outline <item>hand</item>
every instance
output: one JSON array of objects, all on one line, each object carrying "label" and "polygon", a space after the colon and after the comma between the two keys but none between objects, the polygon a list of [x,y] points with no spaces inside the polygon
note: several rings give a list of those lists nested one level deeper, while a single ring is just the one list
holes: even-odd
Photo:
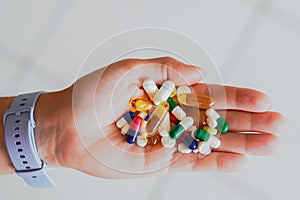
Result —
[{"label": "hand", "polygon": [[[42,158],[46,160],[49,164],[73,168],[94,176],[106,178],[120,178],[158,175],[175,171],[233,171],[238,170],[247,164],[247,155],[268,155],[274,152],[278,145],[279,138],[274,134],[281,132],[285,125],[285,118],[279,113],[269,111],[271,103],[268,97],[261,92],[255,90],[221,85],[207,85],[200,82],[202,78],[202,70],[198,67],[184,64],[168,57],[143,60],[129,59],[117,62],[89,74],[76,81],[72,86],[62,91],[41,96],[37,106],[40,110],[36,111],[37,125],[37,130],[36,134],[39,152]],[[200,159],[198,154],[181,154],[174,148],[170,149],[164,148],[160,145],[141,148],[134,144],[128,144],[115,125],[115,121],[121,117],[128,109],[128,102],[131,97],[146,96],[141,88],[142,82],[147,78],[153,79],[157,84],[161,84],[168,79],[174,81],[176,85],[191,85],[196,93],[207,94],[209,88],[215,91],[226,89],[226,102],[219,96],[214,97],[216,101],[215,109],[226,111],[226,120],[230,127],[229,133],[220,136],[221,146],[213,151],[210,155]],[[48,109],[42,109],[46,104]],[[245,132],[256,132],[250,134]]]}]

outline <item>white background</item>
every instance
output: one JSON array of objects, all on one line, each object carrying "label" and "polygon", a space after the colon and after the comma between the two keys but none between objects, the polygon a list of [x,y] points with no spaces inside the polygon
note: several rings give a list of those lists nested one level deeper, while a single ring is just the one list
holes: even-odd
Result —
[{"label": "white background", "polygon": [[281,135],[282,141],[282,151],[279,155],[268,157],[251,157],[251,164],[247,171],[239,173],[189,173],[172,175],[156,178],[132,180],[105,180],[96,178],[68,169],[58,169],[51,171],[50,175],[56,183],[55,188],[38,190],[30,188],[16,175],[0,175],[0,199],[87,199],[120,199],[192,199],[299,199],[297,183],[299,179],[299,146],[300,138],[298,128],[300,94],[299,68],[300,38],[300,3],[296,0],[206,0],[183,1],[179,0],[165,1],[154,0],[150,1],[133,0],[121,1],[33,1],[8,1],[0,0],[0,95],[4,96],[39,90],[57,90],[68,86],[75,80],[77,71],[81,63],[91,49],[97,44],[112,35],[128,29],[149,26],[170,28],[185,33],[204,45],[221,70],[225,84],[238,85],[263,90],[273,99],[273,109],[282,112],[290,121],[290,129]]}]

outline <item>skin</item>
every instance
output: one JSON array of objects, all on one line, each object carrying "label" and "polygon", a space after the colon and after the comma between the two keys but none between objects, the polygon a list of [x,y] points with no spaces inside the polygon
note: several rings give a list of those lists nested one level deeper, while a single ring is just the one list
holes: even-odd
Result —
[{"label": "skin", "polygon": [[[212,171],[237,171],[243,169],[247,164],[247,155],[254,155],[258,156],[273,154],[278,149],[279,139],[278,135],[285,130],[286,120],[280,113],[269,111],[272,102],[264,93],[255,90],[230,86],[208,85],[201,82],[203,70],[198,67],[184,64],[169,57],[142,60],[138,59],[128,59],[117,62],[86,75],[64,90],[42,94],[38,100],[34,114],[37,126],[35,130],[35,136],[39,157],[51,166],[72,168],[97,177],[106,178],[131,178],[162,175],[171,172],[191,171],[195,172]],[[226,116],[226,120],[230,126],[229,133],[220,136],[221,146],[205,157],[193,153],[184,155],[178,152],[176,148],[166,149],[159,145],[143,148],[127,143],[114,123],[128,110],[128,102],[130,98],[138,96],[147,97],[141,87],[143,81],[147,78],[153,79],[157,84],[161,84],[166,80],[171,80],[177,85],[190,85],[197,94],[208,94],[209,88],[215,91],[226,89],[226,101],[217,96],[213,98],[217,101],[215,107],[221,115]],[[1,174],[14,173],[14,169],[9,159],[4,142],[2,119],[0,125],[0,161],[3,165],[0,169]],[[2,97],[0,101],[0,115],[9,107],[14,97]]]}]

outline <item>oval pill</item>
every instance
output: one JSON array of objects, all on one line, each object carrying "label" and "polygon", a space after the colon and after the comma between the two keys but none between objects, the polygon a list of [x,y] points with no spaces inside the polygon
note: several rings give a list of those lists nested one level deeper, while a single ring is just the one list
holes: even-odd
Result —
[{"label": "oval pill", "polygon": [[167,99],[175,88],[175,84],[172,81],[168,80],[166,81],[165,81],[159,90],[158,90],[153,99],[154,104],[157,105],[161,102],[164,101],[168,100]]},{"label": "oval pill", "polygon": [[192,89],[191,91],[190,87],[186,86],[179,86],[177,89],[177,96],[178,96],[185,93],[192,93]]},{"label": "oval pill", "polygon": [[148,120],[145,130],[148,133],[149,137],[153,134],[157,134],[156,133],[158,130],[160,124],[164,118],[169,109],[169,105],[167,102],[163,101],[153,110],[153,111],[149,119]]},{"label": "oval pill", "polygon": [[169,113],[167,112],[163,120],[159,126],[158,130],[159,134],[163,137],[169,136],[169,131],[171,130],[170,117]]},{"label": "oval pill", "polygon": [[145,100],[140,98],[141,97],[137,97],[135,98],[131,98],[129,102],[129,108],[130,110],[136,112],[134,111],[139,111],[139,112],[143,111],[147,111],[151,109],[153,106],[151,102]]},{"label": "oval pill", "polygon": [[177,98],[179,102],[179,103],[184,105],[198,108],[205,109],[211,108],[214,104],[214,102],[209,96],[189,93],[184,93],[179,95],[178,94]]}]

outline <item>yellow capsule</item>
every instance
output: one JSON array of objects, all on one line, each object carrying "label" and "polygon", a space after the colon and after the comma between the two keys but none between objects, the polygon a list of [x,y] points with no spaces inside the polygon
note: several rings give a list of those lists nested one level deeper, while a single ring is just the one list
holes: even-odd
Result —
[{"label": "yellow capsule", "polygon": [[175,95],[176,97],[177,91],[175,87],[174,89],[170,95],[170,96],[172,99]]},{"label": "yellow capsule", "polygon": [[169,109],[169,105],[167,102],[163,101],[158,105],[156,106],[151,115],[149,119],[148,120],[146,127],[146,132],[148,133],[148,137],[150,137],[155,134],[157,133],[160,123],[161,123]]},{"label": "yellow capsule", "polygon": [[211,108],[215,103],[210,97],[205,95],[201,95],[189,93],[184,93],[177,96],[179,103],[184,105],[198,108],[205,109]]},{"label": "yellow capsule", "polygon": [[150,101],[146,101],[146,100],[139,98],[141,97],[138,97],[130,99],[129,103],[129,107],[131,111],[137,111],[141,112],[142,111],[146,111],[150,110],[153,106],[153,105]]}]

